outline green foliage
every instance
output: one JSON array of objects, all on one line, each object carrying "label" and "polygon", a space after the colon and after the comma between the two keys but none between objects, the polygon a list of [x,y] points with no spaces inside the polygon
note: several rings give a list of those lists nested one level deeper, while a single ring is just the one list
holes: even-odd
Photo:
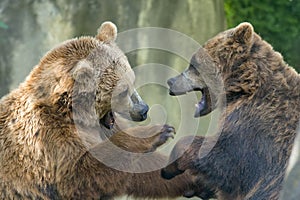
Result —
[{"label": "green foliage", "polygon": [[299,54],[300,46],[300,1],[296,0],[241,0],[224,0],[224,6],[226,14],[226,18],[228,27],[233,27],[240,23],[240,22],[247,21],[253,24],[255,31],[260,34],[262,38],[272,44],[275,50],[280,52],[284,57],[286,62],[300,71],[300,58]]}]

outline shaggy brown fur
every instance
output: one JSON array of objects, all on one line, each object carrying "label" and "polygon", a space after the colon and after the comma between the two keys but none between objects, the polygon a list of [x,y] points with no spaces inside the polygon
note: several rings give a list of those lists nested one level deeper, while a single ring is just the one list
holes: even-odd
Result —
[{"label": "shaggy brown fur", "polygon": [[[227,104],[220,120],[220,127],[216,137],[196,137],[191,146],[187,146],[194,138],[188,137],[179,142],[174,149],[171,156],[177,156],[186,151],[180,159],[170,165],[162,171],[164,177],[171,178],[187,169],[191,169],[198,174],[199,183],[206,185],[211,191],[215,191],[218,199],[233,200],[246,199],[253,200],[270,199],[274,200],[279,199],[279,194],[281,190],[284,177],[300,118],[300,76],[284,62],[281,55],[273,50],[271,46],[255,33],[251,24],[243,23],[236,27],[221,33],[207,42],[192,58],[191,65],[183,74],[169,80],[171,94],[179,94],[196,89],[203,91],[203,97],[196,110],[196,116],[201,116],[211,111],[215,106],[222,96],[220,88],[217,92],[214,91],[220,77],[224,84],[224,91]],[[211,96],[217,96],[217,98],[208,99],[207,88],[212,89]],[[204,157],[200,152],[208,152],[204,149],[209,149],[209,153]],[[208,77],[208,81],[202,81]],[[206,196],[207,199],[214,196]],[[189,85],[189,88],[183,85]]]},{"label": "shaggy brown fur", "polygon": [[[159,126],[131,128],[125,131],[118,130],[114,117],[118,113],[139,122],[145,118],[148,108],[142,101],[132,86],[134,75],[125,56],[114,43],[116,36],[116,27],[111,23],[104,23],[100,28],[96,37],[83,37],[67,41],[49,52],[32,71],[25,81],[15,90],[0,100],[0,199],[105,199],[127,194],[137,197],[157,198],[162,197],[176,197],[185,194],[189,195],[198,193],[193,185],[191,176],[186,174],[169,182],[161,178],[159,169],[143,173],[132,173],[117,170],[106,165],[97,159],[104,155],[109,159],[117,159],[121,162],[130,160],[131,154],[118,155],[111,150],[111,142],[124,150],[141,153],[153,151],[170,137],[174,129],[166,125]],[[144,161],[154,166],[166,162],[166,158],[158,153],[153,153],[152,159]],[[123,106],[121,110],[113,110],[112,102]],[[141,134],[150,137],[146,138],[133,137]],[[135,164],[130,162],[123,165],[130,166]]]}]

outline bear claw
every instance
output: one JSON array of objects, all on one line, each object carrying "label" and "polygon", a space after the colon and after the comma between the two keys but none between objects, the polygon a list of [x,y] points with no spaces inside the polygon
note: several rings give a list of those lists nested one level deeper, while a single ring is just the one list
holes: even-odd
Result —
[{"label": "bear claw", "polygon": [[162,129],[160,131],[156,136],[153,143],[152,148],[147,152],[152,152],[154,151],[160,146],[167,142],[168,139],[170,138],[174,139],[174,134],[176,134],[175,128],[171,126],[167,125],[164,125]]}]

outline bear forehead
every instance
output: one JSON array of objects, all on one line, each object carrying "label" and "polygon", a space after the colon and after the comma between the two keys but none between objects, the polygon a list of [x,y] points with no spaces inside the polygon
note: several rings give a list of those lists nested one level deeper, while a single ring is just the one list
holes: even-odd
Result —
[{"label": "bear forehead", "polygon": [[[91,54],[92,59],[98,60],[100,59],[106,61],[109,65],[126,66],[130,68],[127,58],[124,53],[120,50],[118,46],[114,44],[100,44]],[[104,67],[106,67],[105,65]]]},{"label": "bear forehead", "polygon": [[234,30],[233,28],[228,30],[227,30],[218,34],[212,38],[207,41],[204,45],[204,48],[211,48],[216,47],[220,45],[224,45],[224,43],[229,42],[234,42],[233,34]]},{"label": "bear forehead", "polygon": [[92,50],[86,58],[83,58],[83,60],[87,60],[90,65],[93,69],[96,76],[97,77],[102,77],[104,76],[101,76],[105,74],[110,75],[106,77],[113,77],[113,76],[118,79],[119,79],[125,74],[131,71],[132,71],[131,67],[126,57],[123,52],[119,49],[117,45],[113,44],[107,44],[100,42],[99,42],[96,48]]}]

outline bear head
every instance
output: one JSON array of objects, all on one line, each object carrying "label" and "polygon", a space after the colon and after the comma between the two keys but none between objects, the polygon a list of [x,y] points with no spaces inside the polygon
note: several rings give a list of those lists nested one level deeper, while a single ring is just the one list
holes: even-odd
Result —
[{"label": "bear head", "polygon": [[112,22],[105,22],[99,27],[96,37],[82,37],[69,40],[60,45],[49,52],[42,58],[39,64],[31,73],[23,86],[31,89],[26,91],[32,91],[31,98],[32,102],[35,102],[35,106],[47,108],[49,113],[58,113],[61,118],[61,122],[67,121],[71,121],[84,126],[96,126],[101,125],[111,130],[115,122],[115,114],[117,113],[126,118],[135,121],[142,121],[146,119],[147,115],[148,107],[143,101],[133,86],[135,77],[134,73],[125,55],[118,47],[115,42],[117,35],[117,28]]},{"label": "bear head", "polygon": [[[273,70],[269,63],[283,63],[282,56],[273,50],[271,46],[260,38],[254,31],[250,23],[244,22],[233,28],[220,33],[205,43],[192,57],[188,68],[179,75],[168,80],[171,95],[180,95],[192,91],[200,90],[202,93],[202,97],[199,103],[196,104],[196,108],[195,117],[203,116],[211,112],[216,106],[222,95],[226,97],[226,103],[235,102],[243,97],[250,98],[260,90],[264,90],[263,87]],[[266,59],[259,59],[264,57]]]}]

